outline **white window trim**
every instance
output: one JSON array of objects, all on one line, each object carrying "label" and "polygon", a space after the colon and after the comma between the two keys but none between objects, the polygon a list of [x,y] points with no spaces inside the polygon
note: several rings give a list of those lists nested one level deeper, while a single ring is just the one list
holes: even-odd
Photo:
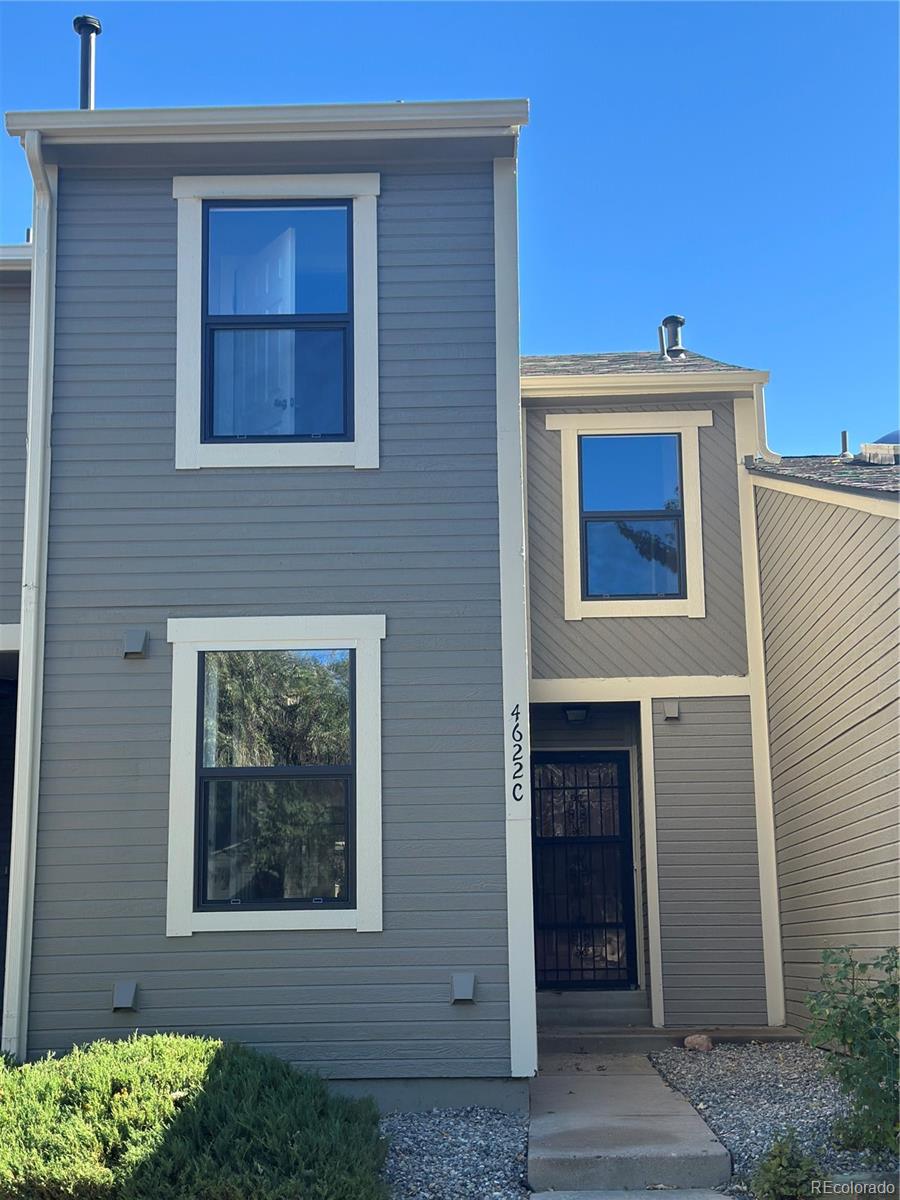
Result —
[{"label": "white window trim", "polygon": [[[171,744],[166,935],[172,938],[210,931],[229,931],[346,929],[367,932],[382,931],[381,721],[380,651],[386,623],[383,615],[346,616],[177,618],[168,620],[167,639],[173,644]],[[263,649],[353,649],[356,653],[355,720],[356,742],[356,830],[355,843],[356,907],[351,910],[296,910],[240,912],[194,912],[196,772],[198,653],[203,651]]]},{"label": "white window trim", "polygon": [[[356,174],[175,176],[172,195],[177,201],[176,469],[240,467],[339,466],[369,469],[379,466],[378,385],[377,223],[376,198],[380,191],[380,176],[375,173]],[[352,199],[353,267],[353,390],[354,436],[352,441],[311,443],[201,443],[203,201],[210,199]]]},{"label": "white window trim", "polygon": [[[699,441],[699,428],[713,425],[713,413],[709,410],[668,412],[548,414],[545,428],[561,432],[561,471],[564,577],[564,615],[566,620],[600,617],[680,617],[701,618],[705,616]],[[636,435],[653,433],[676,433],[680,434],[684,513],[686,598],[671,600],[584,600],[581,593],[581,555],[578,440],[580,434]]]}]

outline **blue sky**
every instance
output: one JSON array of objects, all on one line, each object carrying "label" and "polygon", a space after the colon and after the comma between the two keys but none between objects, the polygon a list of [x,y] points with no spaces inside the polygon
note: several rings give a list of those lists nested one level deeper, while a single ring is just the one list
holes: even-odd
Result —
[{"label": "blue sky", "polygon": [[[105,25],[98,43],[97,106],[291,103],[527,96],[533,113],[520,147],[522,342],[524,354],[653,348],[659,319],[671,311],[686,315],[685,344],[701,353],[772,372],[768,395],[770,444],[782,453],[837,452],[841,428],[849,428],[852,444],[877,437],[897,425],[897,6],[869,2],[645,3],[146,3],[118,1],[87,6]],[[8,2],[0,3],[0,99],[3,109],[70,108],[77,104],[77,39],[70,26],[78,4]],[[30,220],[29,185],[20,148],[4,136],[0,160],[0,240],[20,241]]]}]

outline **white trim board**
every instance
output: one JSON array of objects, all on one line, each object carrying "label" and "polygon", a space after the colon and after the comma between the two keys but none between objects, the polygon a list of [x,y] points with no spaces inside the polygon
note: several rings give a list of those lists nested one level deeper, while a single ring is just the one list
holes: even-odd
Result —
[{"label": "white trim board", "polygon": [[532,679],[530,685],[530,699],[532,703],[606,703],[638,701],[647,699],[742,696],[750,694],[750,682],[748,676],[654,676],[603,678],[570,678]]},{"label": "white trim board", "polygon": [[[176,396],[176,469],[332,466],[371,469],[379,466],[379,381],[377,243],[377,199],[381,177],[376,173],[349,174],[175,176],[172,193],[177,202]],[[354,439],[342,442],[261,442],[205,443],[201,442],[203,203],[204,199],[350,199],[352,203],[353,385]]]},{"label": "white trim board", "polygon": [[[548,414],[545,419],[547,429],[561,433],[561,496],[563,559],[564,613],[567,622],[589,618],[630,617],[705,617],[705,583],[704,576],[699,429],[713,425],[713,412],[706,410],[665,412]],[[642,435],[651,433],[679,434],[683,502],[686,597],[681,599],[585,599],[582,595],[581,513],[579,495],[579,438],[583,435],[617,436]]]},{"label": "white trim board", "polygon": [[528,639],[525,558],[525,514],[521,414],[519,398],[519,317],[516,168],[514,159],[495,159],[493,172],[497,423],[501,628],[506,854],[510,1052],[510,1070],[513,1077],[532,1077],[537,1069],[537,1024],[534,952],[528,680]]},{"label": "white trim board", "polygon": [[753,476],[743,465],[745,456],[753,454],[759,443],[758,409],[755,398],[734,401],[742,566],[747,646],[755,809],[760,889],[763,953],[768,1025],[779,1026],[785,1024],[785,1001],[774,812],[770,751],[760,573]]},{"label": "white trim board", "polygon": [[896,495],[879,495],[875,493],[863,495],[858,492],[843,491],[836,487],[830,487],[824,483],[818,487],[815,483],[765,475],[751,469],[749,473],[754,488],[764,488],[823,503],[835,505],[893,519],[900,519],[900,498]]},{"label": "white trim board", "polygon": [[658,842],[657,835],[653,722],[651,698],[642,698],[640,702],[642,795],[643,800],[648,932],[649,943],[651,1020],[653,1026],[659,1028],[665,1025],[658,862]]},{"label": "white trim board", "polygon": [[736,370],[732,371],[681,371],[670,373],[663,369],[655,372],[633,372],[565,375],[523,376],[520,381],[523,403],[532,400],[558,400],[618,396],[681,395],[688,394],[719,393],[731,396],[735,393],[751,393],[754,387],[768,382],[768,372]]},{"label": "white trim board", "polygon": [[17,623],[0,623],[0,652],[19,652],[21,645],[21,624]]},{"label": "white trim board", "polygon": [[[386,623],[383,615],[300,617],[180,618],[168,620],[167,637],[173,646],[166,936],[181,937],[200,932],[341,929],[376,932],[383,929],[381,785],[381,695],[380,672],[381,640],[385,637]],[[194,912],[198,656],[200,651],[267,649],[353,649],[356,654],[355,720],[356,741],[356,828],[355,847],[356,903],[355,909],[234,912]]]},{"label": "white trim board", "polygon": [[40,133],[32,130],[25,134],[26,156],[34,184],[34,214],[33,271],[30,312],[27,415],[27,456],[25,481],[21,627],[9,885],[9,899],[1,1048],[16,1057],[24,1057],[27,1046],[39,796],[43,696],[48,524],[50,485],[54,347],[57,168],[45,165]]}]

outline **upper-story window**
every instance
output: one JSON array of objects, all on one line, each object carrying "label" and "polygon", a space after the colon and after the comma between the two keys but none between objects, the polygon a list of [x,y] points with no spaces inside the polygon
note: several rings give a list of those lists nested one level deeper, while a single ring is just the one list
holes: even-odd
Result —
[{"label": "upper-story window", "polygon": [[206,286],[204,324],[204,390],[203,441],[244,440],[343,440],[352,437],[352,329],[351,292],[352,235],[350,201],[262,204],[251,202],[206,202]]},{"label": "upper-story window", "polygon": [[684,515],[682,499],[680,438],[678,434],[644,435],[582,435],[579,439],[581,524],[582,594],[585,599],[635,598],[684,598],[686,591],[684,564]]},{"label": "upper-story window", "polygon": [[701,507],[700,430],[713,424],[713,412],[684,408],[654,411],[611,411],[547,414],[546,429],[560,431],[562,547],[564,615],[567,620],[601,617],[705,617],[705,596]]},{"label": "upper-story window", "polygon": [[176,403],[176,468],[320,466],[377,467],[379,463],[377,221],[378,174],[175,177],[172,192],[178,203]]}]

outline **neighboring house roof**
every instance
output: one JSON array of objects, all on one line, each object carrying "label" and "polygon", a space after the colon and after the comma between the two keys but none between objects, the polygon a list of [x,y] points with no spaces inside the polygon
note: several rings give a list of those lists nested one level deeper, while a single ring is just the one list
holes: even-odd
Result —
[{"label": "neighboring house roof", "polygon": [[845,460],[835,456],[785,456],[777,463],[758,461],[750,468],[751,472],[809,483],[823,487],[871,493],[900,493],[900,466],[889,464],[877,464],[854,459]]},{"label": "neighboring house roof", "polygon": [[558,375],[593,375],[670,372],[674,374],[682,372],[708,372],[741,371],[750,369],[703,356],[691,351],[685,351],[683,357],[676,359],[665,358],[657,351],[633,351],[629,352],[543,356],[526,356],[521,358],[521,373],[523,377]]}]

